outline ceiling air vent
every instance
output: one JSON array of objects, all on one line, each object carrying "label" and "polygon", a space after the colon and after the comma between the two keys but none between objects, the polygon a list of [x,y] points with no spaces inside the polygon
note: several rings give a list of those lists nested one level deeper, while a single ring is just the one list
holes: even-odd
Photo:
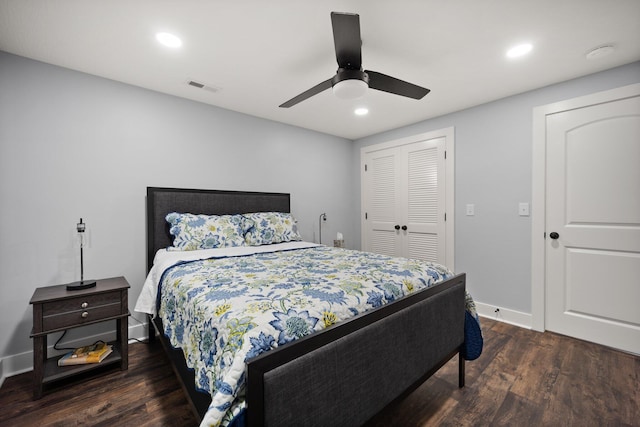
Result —
[{"label": "ceiling air vent", "polygon": [[215,86],[209,85],[193,80],[188,80],[187,83],[188,85],[214,93],[218,92],[221,90],[220,88]]},{"label": "ceiling air vent", "polygon": [[205,86],[204,84],[191,80],[187,82],[189,83],[188,84],[195,87],[200,88],[204,88]]}]

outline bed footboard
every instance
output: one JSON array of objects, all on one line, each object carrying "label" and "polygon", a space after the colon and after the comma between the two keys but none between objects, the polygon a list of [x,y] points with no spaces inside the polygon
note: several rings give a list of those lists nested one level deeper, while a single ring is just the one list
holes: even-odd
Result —
[{"label": "bed footboard", "polygon": [[[361,425],[398,397],[418,386],[457,353],[464,340],[465,275],[461,274],[442,283],[298,341],[295,345],[282,347],[263,354],[248,362],[247,409],[248,426],[348,426]],[[459,386],[464,386],[464,361],[460,358]]]}]

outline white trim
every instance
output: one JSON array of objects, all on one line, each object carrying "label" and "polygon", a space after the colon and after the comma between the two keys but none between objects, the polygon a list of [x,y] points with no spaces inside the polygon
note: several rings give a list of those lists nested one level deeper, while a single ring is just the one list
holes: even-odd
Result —
[{"label": "white trim", "polygon": [[[445,223],[446,242],[445,257],[446,260],[445,265],[455,272],[455,210],[455,132],[454,127],[449,127],[441,129],[372,145],[361,147],[360,159],[361,185],[362,190],[362,184],[365,180],[364,176],[365,154],[371,152],[410,144],[422,141],[444,137],[445,139],[445,150],[447,154],[447,160],[445,170],[445,210],[447,219]],[[364,239],[366,233],[364,219],[361,217],[361,247],[364,247]],[[365,193],[361,190],[361,213],[364,212],[365,200]]]},{"label": "white trim", "polygon": [[531,277],[531,301],[532,329],[541,332],[545,330],[544,318],[545,284],[545,242],[544,235],[546,228],[546,204],[545,200],[546,192],[546,111],[546,107],[535,107],[533,111],[533,127],[532,168],[532,184],[531,239],[532,244]]},{"label": "white trim", "polygon": [[[9,356],[0,360],[0,387],[5,379],[9,377],[33,370],[33,350]],[[82,337],[75,340],[62,343],[66,346],[73,347],[78,347],[84,345],[88,342],[92,342],[100,340],[109,341],[114,341],[116,338],[116,331],[111,331],[106,333]],[[129,343],[136,342],[133,340],[146,341],[148,337],[147,332],[147,323],[131,325],[128,326]],[[65,351],[54,350],[52,345],[48,345],[48,356],[63,355]]]},{"label": "white trim", "polygon": [[444,133],[445,139],[445,148],[447,155],[447,159],[445,175],[445,189],[446,193],[445,208],[447,214],[447,220],[445,223],[446,237],[446,265],[453,271],[455,271],[455,238],[454,234],[455,230],[454,224],[455,220],[455,133],[454,126],[440,130]]},{"label": "white trim", "polygon": [[600,92],[551,104],[541,106],[533,108],[533,136],[532,159],[532,202],[533,206],[531,218],[532,224],[532,280],[531,284],[532,294],[531,310],[532,314],[532,328],[537,331],[545,331],[545,243],[544,239],[546,210],[546,116],[570,110],[640,95],[640,82],[618,88]]},{"label": "white trim", "polygon": [[481,303],[474,301],[478,315],[482,317],[510,324],[516,326],[528,329],[532,329],[532,315],[527,313],[487,304]]},{"label": "white trim", "polygon": [[144,342],[148,340],[148,326],[150,326],[147,321],[144,323],[139,323],[135,325],[129,325],[128,330],[129,344],[139,341],[143,341]]}]

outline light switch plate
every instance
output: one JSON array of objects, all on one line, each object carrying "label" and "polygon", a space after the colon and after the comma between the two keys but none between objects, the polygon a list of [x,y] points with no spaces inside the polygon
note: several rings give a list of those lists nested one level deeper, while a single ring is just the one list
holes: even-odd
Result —
[{"label": "light switch plate", "polygon": [[474,214],[475,207],[474,204],[467,204],[466,207],[466,215],[469,216],[474,216],[475,212]]},{"label": "light switch plate", "polygon": [[529,216],[530,212],[529,207],[529,203],[523,202],[521,203],[519,203],[519,209],[518,211],[520,216]]}]

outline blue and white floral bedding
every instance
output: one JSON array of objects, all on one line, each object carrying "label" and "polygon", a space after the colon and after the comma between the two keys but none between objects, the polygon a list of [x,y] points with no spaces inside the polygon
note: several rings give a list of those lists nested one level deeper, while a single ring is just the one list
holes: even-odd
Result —
[{"label": "blue and white floral bedding", "polygon": [[226,425],[245,410],[244,393],[246,361],[264,352],[424,288],[451,277],[453,272],[438,264],[297,242],[268,247],[236,248],[221,253],[187,254],[187,260],[176,261],[174,257],[159,263],[159,268],[151,272],[135,310],[153,313],[156,309],[150,306],[154,296],[153,286],[159,275],[158,312],[165,326],[165,333],[175,348],[182,348],[189,367],[195,369],[196,387],[212,395],[212,403],[200,426]]}]

